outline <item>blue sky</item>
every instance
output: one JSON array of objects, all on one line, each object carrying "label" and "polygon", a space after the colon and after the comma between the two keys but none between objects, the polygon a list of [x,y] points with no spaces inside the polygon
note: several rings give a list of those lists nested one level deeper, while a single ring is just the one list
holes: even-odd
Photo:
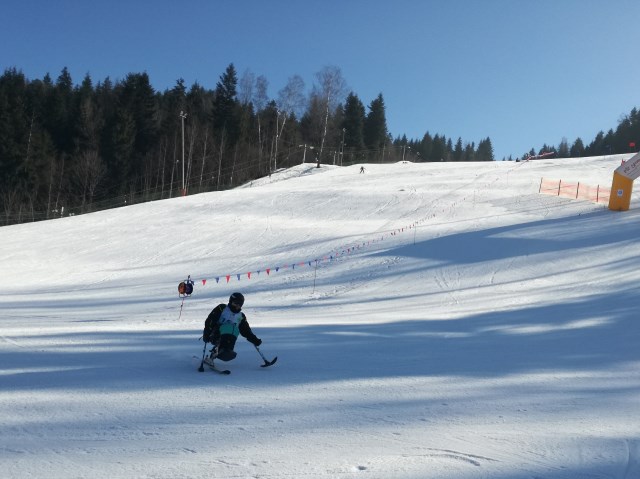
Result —
[{"label": "blue sky", "polygon": [[564,136],[571,144],[579,136],[588,144],[600,130],[615,128],[621,116],[640,104],[640,63],[638,57],[639,0],[297,0],[194,1],[140,0],[93,2],[81,0],[3,0],[0,12],[0,68],[16,67],[30,79],[42,78],[47,72],[55,79],[66,65],[77,84],[88,72],[94,81],[123,79],[126,73],[147,71],[154,87],[161,91],[173,87],[178,78],[212,89],[229,63],[233,63],[240,75],[247,70],[269,79],[269,95],[274,99],[292,75],[301,75],[310,91],[317,72],[327,65],[339,66],[347,83],[366,106],[382,92],[386,106],[388,128],[392,135],[420,139],[427,131],[472,143],[490,136],[497,160],[510,154],[516,157],[545,144],[558,145]]}]

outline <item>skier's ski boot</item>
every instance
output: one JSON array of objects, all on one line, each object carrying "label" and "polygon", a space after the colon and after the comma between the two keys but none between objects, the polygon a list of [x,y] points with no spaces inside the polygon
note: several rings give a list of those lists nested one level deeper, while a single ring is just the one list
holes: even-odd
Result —
[{"label": "skier's ski boot", "polygon": [[214,360],[217,356],[217,351],[215,347],[211,350],[211,351],[209,355],[205,357],[204,362],[206,364],[210,366],[214,366]]}]

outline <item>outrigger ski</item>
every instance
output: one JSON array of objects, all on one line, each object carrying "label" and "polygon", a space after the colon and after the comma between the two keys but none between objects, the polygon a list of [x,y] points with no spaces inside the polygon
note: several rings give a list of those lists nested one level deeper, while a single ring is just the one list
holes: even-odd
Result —
[{"label": "outrigger ski", "polygon": [[265,359],[264,362],[265,360],[264,364],[261,365],[261,367],[268,367],[272,365],[277,361],[278,357],[276,356],[273,360],[269,361]]},{"label": "outrigger ski", "polygon": [[272,365],[276,362],[278,358],[277,356],[273,359],[270,361],[265,358],[264,354],[260,351],[259,347],[254,345],[255,349],[257,350],[264,362],[265,363],[260,366],[263,367],[268,367]]}]

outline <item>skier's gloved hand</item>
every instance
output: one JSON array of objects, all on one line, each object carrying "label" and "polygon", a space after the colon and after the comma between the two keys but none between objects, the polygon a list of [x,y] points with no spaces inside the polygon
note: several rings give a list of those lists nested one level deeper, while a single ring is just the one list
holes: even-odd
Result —
[{"label": "skier's gloved hand", "polygon": [[256,347],[260,346],[262,344],[262,340],[261,339],[256,337],[252,342]]}]

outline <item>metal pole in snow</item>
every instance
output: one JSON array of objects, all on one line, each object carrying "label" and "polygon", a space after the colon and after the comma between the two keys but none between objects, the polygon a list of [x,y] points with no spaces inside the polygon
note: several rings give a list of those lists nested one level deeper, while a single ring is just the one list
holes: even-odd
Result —
[{"label": "metal pole in snow", "polygon": [[182,126],[182,189],[181,193],[183,197],[185,194],[185,167],[184,154],[185,156],[184,149],[184,120],[187,116],[187,114],[182,111],[181,110],[180,114]]},{"label": "metal pole in snow", "polygon": [[316,293],[315,292],[316,282],[317,271],[318,261],[316,258],[315,262],[314,275],[313,289],[312,294]]}]

